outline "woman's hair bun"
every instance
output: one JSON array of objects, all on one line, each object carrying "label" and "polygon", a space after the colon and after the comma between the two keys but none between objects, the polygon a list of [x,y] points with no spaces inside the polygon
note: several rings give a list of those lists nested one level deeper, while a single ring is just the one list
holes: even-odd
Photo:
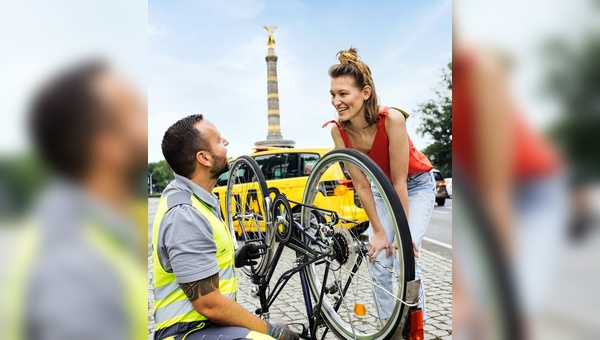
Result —
[{"label": "woman's hair bun", "polygon": [[337,57],[340,63],[344,64],[352,62],[357,62],[359,59],[358,52],[356,48],[351,47],[350,49],[346,50],[339,51],[337,54]]}]

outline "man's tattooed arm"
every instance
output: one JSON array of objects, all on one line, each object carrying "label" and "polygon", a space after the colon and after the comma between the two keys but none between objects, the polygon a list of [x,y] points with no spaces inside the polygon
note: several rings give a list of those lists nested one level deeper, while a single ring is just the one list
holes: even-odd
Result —
[{"label": "man's tattooed arm", "polygon": [[194,302],[193,301],[197,300],[200,296],[204,296],[214,291],[219,289],[219,277],[218,272],[212,276],[198,281],[187,283],[180,284],[181,287],[190,301]]}]

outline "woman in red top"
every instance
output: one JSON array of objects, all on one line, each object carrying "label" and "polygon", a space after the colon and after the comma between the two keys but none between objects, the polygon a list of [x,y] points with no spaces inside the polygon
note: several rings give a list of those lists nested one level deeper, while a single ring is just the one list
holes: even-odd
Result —
[{"label": "woman in red top", "polygon": [[[426,157],[415,148],[407,134],[405,117],[400,111],[379,105],[370,69],[365,63],[359,60],[356,48],[338,52],[339,64],[333,65],[329,70],[331,81],[331,101],[338,114],[338,119],[330,130],[336,148],[351,148],[366,154],[380,166],[392,183],[401,202],[408,220],[416,254],[417,254],[429,223],[435,200],[435,181],[431,172],[433,167]],[[397,247],[389,215],[380,195],[361,172],[349,167],[355,188],[370,222],[369,235],[369,253],[387,266],[392,266]],[[371,274],[374,282],[384,287],[392,287],[392,277],[390,273],[379,266],[372,266]],[[375,289],[379,301],[386,301],[380,307],[380,315],[384,322],[388,319],[395,303],[379,289]],[[423,283],[421,284],[420,304],[423,311],[423,318],[426,318]],[[423,282],[419,261],[415,263],[415,277]]]}]

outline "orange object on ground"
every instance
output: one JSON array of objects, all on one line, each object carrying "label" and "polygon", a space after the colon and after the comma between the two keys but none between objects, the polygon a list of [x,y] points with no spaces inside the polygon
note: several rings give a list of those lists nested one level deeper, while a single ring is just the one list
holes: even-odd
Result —
[{"label": "orange object on ground", "polygon": [[354,307],[354,313],[359,316],[365,316],[366,314],[366,307],[362,304],[356,303]]}]

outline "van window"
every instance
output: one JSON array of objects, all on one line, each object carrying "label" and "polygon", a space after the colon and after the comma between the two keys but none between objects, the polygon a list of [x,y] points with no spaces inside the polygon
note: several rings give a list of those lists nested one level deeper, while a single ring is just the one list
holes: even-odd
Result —
[{"label": "van window", "polygon": [[217,182],[215,186],[218,187],[227,185],[229,174],[230,171],[227,171],[218,177]]},{"label": "van window", "polygon": [[285,172],[283,174],[283,178],[294,178],[299,176],[299,155],[301,154],[295,153],[291,153],[287,155],[286,166]]},{"label": "van window", "polygon": [[259,165],[264,175],[266,180],[270,180],[299,177],[299,153],[282,153],[280,154],[276,154],[259,156],[253,157]]},{"label": "van window", "polygon": [[444,179],[443,174],[442,176],[441,172],[437,171],[433,171],[434,177],[436,181],[443,181]]},{"label": "van window", "polygon": [[315,165],[318,161],[319,159],[319,155],[315,153],[307,153],[305,154],[301,154],[300,157],[300,176],[309,176],[312,171]]}]

